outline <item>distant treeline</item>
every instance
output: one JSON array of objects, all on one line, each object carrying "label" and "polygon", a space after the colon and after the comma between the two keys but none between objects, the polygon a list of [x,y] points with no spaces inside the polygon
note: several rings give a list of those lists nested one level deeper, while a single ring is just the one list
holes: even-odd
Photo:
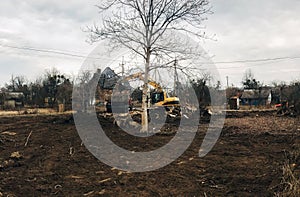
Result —
[{"label": "distant treeline", "polygon": [[[0,104],[1,108],[5,108],[5,101],[10,100],[14,100],[22,103],[21,106],[36,107],[48,107],[55,108],[60,104],[64,104],[66,109],[71,109],[72,103],[72,95],[73,87],[80,92],[80,96],[83,97],[84,103],[82,104],[88,106],[92,105],[95,98],[91,98],[96,94],[89,90],[89,85],[95,77],[95,74],[88,71],[84,71],[75,79],[65,74],[61,74],[57,69],[52,69],[47,71],[35,80],[30,82],[23,76],[12,76],[10,81],[5,84],[5,87],[1,88],[0,99]],[[223,101],[222,98],[228,98],[227,101],[232,97],[242,95],[244,89],[256,89],[265,88],[258,81],[246,79],[243,83],[244,87],[243,88],[231,87],[225,89],[221,89],[220,81],[214,87],[207,87],[208,77],[199,77],[198,79],[190,80],[191,88],[194,89],[199,102],[200,107],[202,107],[210,105],[212,101],[212,95],[216,98],[220,98],[219,103],[226,102],[226,99]],[[280,83],[282,84],[274,84],[270,87],[272,95],[272,104],[280,103],[282,100],[287,101],[290,105],[294,105],[298,112],[300,112],[300,82],[297,81],[290,84]],[[137,89],[132,92],[132,99],[141,100],[141,92]],[[22,93],[22,99],[18,98],[20,94],[9,94],[11,93]],[[180,92],[185,90],[188,88],[179,87]]]},{"label": "distant treeline", "polygon": [[[5,87],[1,88],[0,99],[0,105],[5,109],[5,101],[10,100],[14,100],[18,102],[20,106],[41,107],[55,107],[59,104],[64,104],[70,107],[71,105],[71,101],[73,85],[73,81],[70,80],[70,78],[63,74],[59,74],[59,72],[55,69],[49,70],[51,71],[46,71],[44,75],[32,82],[28,82],[25,76],[12,76],[10,81],[5,84]],[[12,94],[14,93],[20,93],[18,94]],[[22,93],[22,96],[19,94]]]}]

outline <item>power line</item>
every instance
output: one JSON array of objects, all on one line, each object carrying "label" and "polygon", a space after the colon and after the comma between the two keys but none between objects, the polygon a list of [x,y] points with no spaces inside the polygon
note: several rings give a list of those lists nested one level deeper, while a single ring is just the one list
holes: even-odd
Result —
[{"label": "power line", "polygon": [[268,65],[273,62],[265,62],[263,63],[251,65],[247,65],[241,66],[242,65],[237,66],[223,67],[215,68],[218,70],[224,70],[238,68],[250,68],[257,67],[261,66]]},{"label": "power line", "polygon": [[284,57],[276,57],[270,58],[254,59],[242,60],[226,61],[207,62],[207,64],[226,64],[243,63],[253,63],[262,62],[275,61],[291,59],[300,59],[300,56],[288,56]]},{"label": "power line", "polygon": [[1,47],[16,49],[23,50],[39,52],[55,54],[61,55],[74,57],[79,58],[87,58],[96,59],[100,59],[102,58],[93,57],[89,57],[84,55],[80,55],[65,51],[56,50],[48,49],[41,49],[30,47],[22,47],[7,45],[0,44]]},{"label": "power line", "polygon": [[[39,52],[43,53],[54,54],[59,55],[73,57],[73,58],[90,59],[103,60],[116,61],[116,59],[104,57],[94,57],[83,54],[76,54],[69,51],[58,50],[52,49],[42,49],[34,47],[23,46],[19,46],[5,45],[0,43],[0,46],[4,48],[9,48],[21,50]],[[143,63],[141,62],[133,62],[135,63]],[[123,61],[123,63],[127,63],[125,62],[127,61]],[[132,63],[132,62],[126,62],[128,63]]]},{"label": "power line", "polygon": [[33,47],[21,46],[23,47],[9,45],[5,45],[0,43],[1,48],[2,47],[15,49],[29,51],[40,52],[44,53],[60,55],[72,57],[84,59],[88,59],[105,60],[103,59],[107,60],[116,61],[116,59],[104,57],[96,57],[90,56],[83,54],[76,54],[74,54],[78,52],[73,53],[69,51],[58,50],[52,49],[42,49]]},{"label": "power line", "polygon": [[[116,60],[111,58],[97,57],[91,57],[86,55],[80,54],[76,54],[68,51],[49,49],[43,49],[32,47],[23,46],[19,46],[5,45],[0,43],[0,46],[6,48],[10,48],[14,49],[31,51],[38,52],[54,54],[59,55],[67,56],[76,58],[93,59],[101,60],[105,59],[110,60]],[[201,62],[201,64],[216,64],[214,65],[223,64],[228,64],[247,63],[251,63],[268,62],[286,60],[300,59],[300,56],[287,56],[283,57],[277,57],[269,58],[255,59],[235,60],[229,61]],[[226,69],[239,68],[244,66],[231,66],[233,67],[229,67],[217,68],[220,69]],[[258,65],[251,65],[254,66],[260,66]],[[127,62],[130,63],[132,62]]]}]

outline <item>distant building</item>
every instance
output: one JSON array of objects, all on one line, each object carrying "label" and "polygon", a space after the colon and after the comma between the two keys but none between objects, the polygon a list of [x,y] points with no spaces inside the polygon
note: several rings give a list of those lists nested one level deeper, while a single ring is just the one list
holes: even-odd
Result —
[{"label": "distant building", "polygon": [[4,94],[3,92],[4,98],[4,100],[3,105],[4,109],[14,109],[18,107],[23,107],[24,105],[24,94],[21,92],[5,92]]},{"label": "distant building", "polygon": [[118,82],[119,82],[118,87],[117,89],[120,91],[125,90],[123,91],[130,90],[131,90],[131,87],[128,81],[120,82],[121,76],[117,75],[111,68],[107,67],[107,69],[106,67],[102,73],[100,69],[97,70],[97,71],[93,76],[89,83],[90,86],[92,87],[97,86],[97,90],[96,97],[101,100],[109,100],[113,90]]},{"label": "distant building", "polygon": [[271,104],[272,97],[271,94],[271,90],[268,88],[262,88],[258,89],[248,89],[243,91],[241,98],[241,103],[242,105],[259,106]]},{"label": "distant building", "polygon": [[[120,78],[111,68],[108,67],[104,69],[104,71],[100,74],[100,78],[98,83],[101,89],[113,89]],[[99,70],[98,73],[96,74],[99,74]]]},{"label": "distant building", "polygon": [[100,107],[102,111],[105,110],[111,112],[112,95],[114,90],[114,97],[113,101],[115,105],[114,109],[119,107],[120,106],[123,111],[124,106],[127,111],[126,105],[128,104],[129,100],[128,96],[130,95],[131,87],[128,81],[121,81],[122,77],[115,73],[116,72],[109,67],[107,67],[101,72],[100,68],[99,70],[98,68],[89,82],[89,87],[96,87],[97,89],[95,95],[96,96],[91,99],[93,99],[91,103],[92,105],[96,105],[99,110]]},{"label": "distant building", "polygon": [[231,97],[229,100],[229,108],[233,110],[238,110],[240,108],[239,103],[240,105],[240,100],[238,96],[233,96],[235,97]]}]

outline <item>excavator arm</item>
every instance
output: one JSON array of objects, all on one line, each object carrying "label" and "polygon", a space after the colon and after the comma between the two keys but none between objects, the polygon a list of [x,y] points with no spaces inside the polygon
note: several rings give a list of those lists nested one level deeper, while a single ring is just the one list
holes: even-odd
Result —
[{"label": "excavator arm", "polygon": [[[151,79],[148,79],[148,84],[153,87],[153,88],[157,90],[157,94],[159,98],[155,99],[157,101],[153,103],[157,106],[179,106],[179,99],[176,97],[168,97],[166,93],[163,89],[160,84]],[[144,78],[143,73],[139,72],[126,77],[122,80],[139,79],[143,81],[144,81]]]},{"label": "excavator arm", "polygon": [[[136,73],[124,78],[123,80],[138,79],[139,79],[143,81],[144,81],[143,73],[139,72],[140,73]],[[148,84],[152,86],[154,88],[160,92],[164,91],[163,90],[163,88],[159,85],[161,84],[159,84],[153,80],[149,78],[148,80]]]}]

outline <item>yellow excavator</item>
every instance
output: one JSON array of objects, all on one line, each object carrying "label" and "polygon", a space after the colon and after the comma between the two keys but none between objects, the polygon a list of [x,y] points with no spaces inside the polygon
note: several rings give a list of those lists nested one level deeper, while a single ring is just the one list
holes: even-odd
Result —
[{"label": "yellow excavator", "polygon": [[[169,97],[168,95],[163,89],[160,84],[149,78],[148,79],[148,84],[154,88],[155,90],[151,95],[151,103],[155,106],[161,106],[166,107],[167,110],[171,110],[175,108],[179,109],[180,107],[179,98],[177,97]],[[127,81],[133,79],[139,79],[143,81],[144,81],[143,73],[139,72],[126,77],[123,79],[124,81],[127,80]]]},{"label": "yellow excavator", "polygon": [[[154,89],[153,93],[152,91],[149,98],[148,96],[149,105],[151,102],[150,108],[163,107],[170,113],[173,114],[179,115],[180,113],[180,107],[179,98],[177,97],[169,97],[168,95],[163,89],[160,84],[151,79],[148,79],[148,84],[154,88]],[[96,104],[96,111],[101,112],[112,113],[111,98],[112,91],[111,90],[107,90],[103,91],[102,89],[102,96],[99,96],[106,102],[98,102],[98,104]],[[128,110],[124,108],[124,104],[126,99],[124,99],[124,94],[123,96],[121,92],[119,93],[121,94],[115,95],[115,111],[118,111],[120,107],[120,111],[125,112]],[[128,76],[120,80],[124,83],[128,83],[128,81],[134,79],[138,79],[142,81],[144,81],[143,73],[139,72]],[[130,111],[134,109],[138,110],[140,106],[140,103],[133,103],[129,97],[128,99],[129,109]],[[120,102],[117,101],[120,100]]]}]

